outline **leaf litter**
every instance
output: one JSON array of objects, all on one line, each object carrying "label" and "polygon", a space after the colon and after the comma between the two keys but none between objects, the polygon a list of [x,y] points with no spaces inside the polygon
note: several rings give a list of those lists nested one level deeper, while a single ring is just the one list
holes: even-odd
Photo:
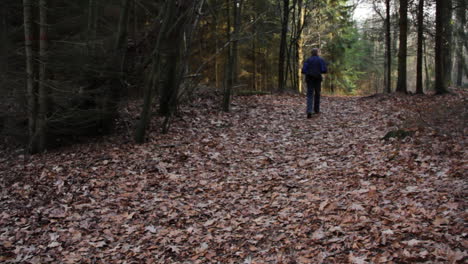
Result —
[{"label": "leaf litter", "polygon": [[[460,105],[466,101],[466,92],[458,91],[452,95],[436,97],[406,97],[394,95],[371,97],[323,97],[323,114],[311,119],[304,119],[304,98],[297,96],[255,96],[235,98],[232,112],[222,113],[212,99],[199,99],[181,110],[181,117],[176,119],[169,134],[163,135],[154,130],[144,145],[131,144],[131,134],[121,133],[86,144],[77,145],[30,158],[10,152],[1,159],[0,234],[0,261],[6,263],[415,263],[462,263],[467,260],[466,198],[467,190],[466,128],[459,128],[466,111],[457,116],[452,109],[446,123],[438,116],[435,130],[426,115],[424,122],[416,122],[418,114],[442,104]],[[388,130],[403,127],[414,132],[413,136],[402,139],[381,140]],[[156,117],[151,126],[156,128],[160,121]]]}]

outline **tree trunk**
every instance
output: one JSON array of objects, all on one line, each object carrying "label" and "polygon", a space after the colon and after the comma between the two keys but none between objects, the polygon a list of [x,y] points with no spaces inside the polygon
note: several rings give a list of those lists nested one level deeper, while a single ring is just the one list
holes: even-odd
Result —
[{"label": "tree trunk", "polygon": [[256,45],[257,39],[257,33],[256,24],[257,14],[255,1],[251,4],[253,4],[253,14],[252,19],[254,22],[252,26],[252,65],[253,63],[252,72],[252,90],[256,91],[258,89],[257,82],[257,49]]},{"label": "tree trunk", "polygon": [[172,23],[172,14],[171,16],[172,9],[170,5],[170,2],[166,2],[164,8],[160,11],[164,18],[160,25],[160,28],[152,54],[152,67],[151,71],[148,76],[144,91],[143,105],[142,108],[139,121],[137,123],[135,133],[135,139],[136,143],[140,144],[145,142],[145,135],[150,123],[152,110],[153,96],[154,91],[159,83],[161,70],[161,47],[163,39],[166,35],[168,29]]},{"label": "tree trunk", "polygon": [[385,30],[385,37],[386,49],[385,53],[386,57],[385,70],[385,84],[387,94],[392,92],[392,85],[391,74],[392,70],[391,37],[391,25],[390,20],[391,16],[390,11],[391,6],[390,5],[390,0],[386,0],[386,9]]},{"label": "tree trunk", "polygon": [[[217,14],[213,14],[213,26],[215,42],[215,54],[218,54],[219,50],[219,40],[217,32],[218,32],[218,19]],[[220,86],[219,83],[219,67],[218,56],[216,55],[214,58],[215,78],[215,86],[217,90],[218,90]],[[216,4],[216,0],[214,4],[215,6]]]},{"label": "tree trunk", "polygon": [[296,52],[296,56],[295,60],[297,64],[297,72],[298,88],[299,93],[302,93],[304,89],[303,90],[302,75],[301,62],[302,62],[304,58],[303,49],[303,41],[302,34],[304,25],[305,17],[305,11],[303,7],[303,0],[299,0],[297,1],[298,9],[298,21],[297,26],[298,30],[297,37]]},{"label": "tree trunk", "polygon": [[417,66],[416,87],[416,93],[418,94],[422,94],[424,93],[423,88],[423,31],[424,23],[423,25],[424,15],[424,0],[419,0],[418,7],[417,24],[418,22],[418,33],[417,54]]},{"label": "tree trunk", "polygon": [[287,33],[289,21],[289,0],[283,0],[283,11],[281,35],[279,55],[278,72],[278,90],[281,94],[283,91],[284,93],[286,80],[285,79],[285,61],[287,45],[286,41],[287,37]]},{"label": "tree trunk", "polygon": [[46,70],[47,70],[48,50],[48,42],[47,7],[47,0],[40,0],[39,3],[40,31],[39,54],[39,90],[39,96],[38,100],[39,109],[38,114],[36,131],[37,135],[37,151],[41,152],[45,151],[47,142],[47,122],[48,100],[48,88],[46,83],[47,79]]},{"label": "tree trunk", "polygon": [[[2,5],[0,8],[0,18],[1,16],[0,25],[0,76],[1,76],[7,72],[8,68],[8,23],[7,25],[8,10],[6,5]],[[5,78],[1,78],[2,80]]]},{"label": "tree trunk", "polygon": [[431,84],[429,72],[427,57],[427,50],[426,41],[423,37],[423,48],[424,52],[423,53],[425,69],[425,82],[426,90],[430,90],[431,88],[430,84]]},{"label": "tree trunk", "polygon": [[[233,55],[233,50],[231,40],[232,42],[231,26],[231,22],[230,5],[229,0],[226,0],[227,12],[227,25],[226,30],[227,40],[230,42],[227,53],[227,58],[224,72],[225,78],[223,98],[223,111],[228,112],[230,111],[230,107],[231,95],[233,84],[233,68],[234,64]],[[235,6],[235,1],[234,4]]]},{"label": "tree trunk", "polygon": [[241,15],[242,10],[243,0],[235,0],[234,3],[233,9],[234,25],[234,39],[232,43],[233,47],[233,59],[234,57],[233,66],[233,84],[237,84],[239,80],[239,58],[238,45],[239,41],[238,41],[241,22]]},{"label": "tree trunk", "polygon": [[119,61],[119,68],[121,76],[124,73],[126,52],[128,39],[128,22],[130,7],[130,0],[121,0],[121,12],[119,20],[117,39],[116,38],[115,48],[117,56],[116,56]]},{"label": "tree trunk", "polygon": [[447,73],[450,68],[450,36],[451,32],[450,27],[451,0],[436,0],[436,16],[435,59],[435,89],[437,94],[443,94],[448,92],[448,89],[450,77]]},{"label": "tree trunk", "polygon": [[466,34],[464,28],[467,23],[466,12],[467,9],[466,4],[466,0],[457,0],[456,19],[457,17],[457,44],[456,55],[457,61],[456,74],[455,78],[457,86],[461,87],[463,83],[462,84],[464,74],[464,70],[466,63],[466,58],[463,51],[466,44]]},{"label": "tree trunk", "polygon": [[96,0],[89,0],[88,8],[88,12],[87,39],[87,47],[88,57],[93,57],[94,55],[94,50],[95,32],[96,32],[94,27],[95,25],[94,20],[95,22],[95,18],[96,12],[95,13],[96,5]]},{"label": "tree trunk", "polygon": [[[166,52],[165,68],[167,69],[167,77],[166,81],[162,87],[160,99],[160,113],[166,116],[163,127],[163,133],[167,132],[169,128],[169,122],[171,117],[177,108],[179,93],[179,89],[183,76],[187,69],[187,65],[189,48],[187,43],[183,54],[182,52],[185,40],[190,43],[193,30],[198,22],[198,17],[194,19],[193,15],[200,10],[195,11],[199,3],[202,5],[204,1],[194,1],[184,0],[186,1],[171,2],[172,7],[170,12],[171,20],[170,27],[167,33],[167,37],[164,42],[164,49]],[[187,28],[190,24],[191,29]],[[188,23],[191,21],[195,21],[192,23]]]},{"label": "tree trunk", "polygon": [[400,0],[399,15],[400,15],[399,26],[399,42],[398,65],[398,71],[397,92],[407,93],[407,41],[408,21],[407,16],[408,4],[408,0]]},{"label": "tree trunk", "polygon": [[35,75],[34,66],[33,38],[32,7],[32,0],[23,0],[24,16],[24,26],[25,42],[26,64],[26,69],[27,79],[26,83],[27,89],[27,100],[28,108],[27,106],[28,120],[29,150],[33,154],[36,150],[33,145],[35,134],[36,123],[37,115],[37,102],[34,79]]}]

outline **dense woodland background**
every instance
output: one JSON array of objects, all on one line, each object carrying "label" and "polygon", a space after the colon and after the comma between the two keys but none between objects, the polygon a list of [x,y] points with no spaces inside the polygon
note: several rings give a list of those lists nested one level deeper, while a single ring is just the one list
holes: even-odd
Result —
[{"label": "dense woodland background", "polygon": [[[62,0],[3,0],[1,5],[0,44],[0,129],[3,143],[8,146],[24,145],[28,153],[42,152],[55,146],[92,136],[108,133],[120,126],[133,131],[135,143],[143,143],[152,116],[162,116],[165,120],[157,124],[164,134],[170,129],[171,122],[181,106],[192,102],[202,93],[221,96],[219,100],[220,110],[229,111],[232,95],[293,92],[304,93],[304,85],[300,72],[301,63],[309,54],[312,47],[318,47],[330,66],[323,87],[327,93],[356,95],[380,93],[446,93],[450,86],[466,86],[467,71],[466,12],[466,0],[368,0],[356,1],[334,0],[313,1],[309,0],[200,0],[193,1],[113,0],[66,1]],[[372,16],[358,21],[353,20],[353,13],[358,4],[366,4],[372,7]],[[126,118],[125,106],[132,102],[141,105],[137,119]]]}]

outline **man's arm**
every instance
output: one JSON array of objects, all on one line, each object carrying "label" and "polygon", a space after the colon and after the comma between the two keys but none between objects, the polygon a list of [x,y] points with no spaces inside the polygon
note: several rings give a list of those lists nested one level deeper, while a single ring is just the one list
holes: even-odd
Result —
[{"label": "man's arm", "polygon": [[327,73],[327,68],[326,63],[322,58],[320,61],[321,69],[321,73]]},{"label": "man's arm", "polygon": [[302,69],[302,74],[307,74],[307,72],[309,65],[308,59],[307,58],[304,62]]}]

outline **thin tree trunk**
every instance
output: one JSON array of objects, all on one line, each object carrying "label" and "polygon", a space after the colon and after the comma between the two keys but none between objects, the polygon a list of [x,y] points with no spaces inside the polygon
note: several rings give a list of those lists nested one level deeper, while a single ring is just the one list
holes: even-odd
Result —
[{"label": "thin tree trunk", "polygon": [[87,33],[87,47],[88,57],[90,57],[94,56],[94,40],[95,42],[94,36],[95,28],[94,30],[95,23],[94,25],[95,15],[95,9],[96,5],[95,0],[89,0],[88,9],[88,23],[87,28],[88,26]]},{"label": "thin tree trunk", "polygon": [[135,133],[135,142],[140,144],[145,142],[145,138],[146,132],[149,126],[151,118],[153,98],[153,94],[158,84],[160,79],[161,65],[161,52],[160,54],[162,40],[166,33],[167,29],[170,25],[171,16],[169,2],[164,7],[161,12],[164,12],[164,18],[161,24],[160,23],[160,28],[152,54],[152,67],[151,71],[148,76],[144,91],[143,104],[141,112],[139,121],[137,123]]},{"label": "thin tree trunk", "polygon": [[253,62],[252,77],[252,88],[255,92],[258,88],[257,83],[257,58],[256,54],[257,50],[256,45],[256,29],[254,25],[253,28],[252,47],[252,58]]},{"label": "thin tree trunk", "polygon": [[407,16],[408,4],[408,0],[400,0],[400,6],[399,11],[400,15],[399,28],[399,42],[398,65],[398,71],[397,92],[407,93],[407,41],[408,21]]},{"label": "thin tree trunk", "polygon": [[451,53],[449,52],[450,46],[449,36],[451,32],[450,27],[450,16],[451,0],[436,0],[436,16],[435,59],[435,89],[437,94],[447,93],[449,84],[450,77],[447,73],[450,68],[449,58]]},{"label": "thin tree trunk", "polygon": [[36,123],[37,115],[37,101],[35,89],[34,76],[35,76],[34,65],[33,39],[34,38],[33,34],[32,11],[32,0],[23,0],[24,16],[24,26],[25,42],[26,64],[26,69],[27,79],[26,83],[27,89],[27,99],[28,105],[27,109],[28,117],[28,124],[29,146],[29,151],[34,154],[35,150],[33,145],[35,134]]},{"label": "thin tree trunk", "polygon": [[121,75],[124,71],[124,68],[126,53],[128,33],[128,22],[130,6],[130,0],[121,0],[121,12],[119,20],[117,39],[116,38],[115,48],[119,62],[120,71]]},{"label": "thin tree trunk", "polygon": [[[214,54],[218,54],[219,50],[219,40],[217,32],[218,32],[218,22],[217,15],[215,14],[213,14],[213,26],[215,41],[215,52]],[[218,56],[216,55],[214,58],[215,78],[215,85],[216,89],[219,89],[220,85],[219,84],[219,69]]]},{"label": "thin tree trunk", "polygon": [[424,0],[419,0],[418,7],[418,13],[417,17],[418,21],[418,34],[417,55],[417,66],[416,87],[416,93],[418,94],[422,94],[424,93],[423,88],[423,69],[422,71],[423,65],[423,31],[424,23],[423,25],[424,15]]},{"label": "thin tree trunk", "polygon": [[285,88],[285,61],[287,45],[286,41],[287,37],[287,33],[289,21],[289,0],[283,0],[282,26],[281,35],[279,55],[278,72],[278,90],[280,93],[284,92]]},{"label": "thin tree trunk", "polygon": [[391,19],[390,10],[391,6],[390,5],[390,0],[386,0],[386,10],[385,29],[386,49],[385,53],[386,57],[385,72],[385,83],[386,91],[387,93],[391,93],[392,89],[392,83],[391,76],[392,66],[391,45],[391,30],[390,17]]},{"label": "thin tree trunk", "polygon": [[303,88],[301,67],[300,66],[304,56],[303,53],[303,41],[302,34],[304,25],[305,17],[305,11],[303,7],[303,0],[298,0],[298,23],[297,28],[298,26],[298,31],[296,49],[296,56],[297,70],[298,89],[299,93],[302,93],[304,89]]},{"label": "thin tree trunk", "polygon": [[0,76],[4,74],[5,74],[8,69],[8,58],[7,60],[8,54],[8,26],[7,22],[8,14],[7,6],[3,4],[0,8],[0,18],[1,16],[0,25]]},{"label": "thin tree trunk", "polygon": [[425,71],[425,82],[426,90],[429,90],[431,88],[430,85],[430,78],[428,66],[427,57],[427,48],[425,39],[423,38],[424,59]]},{"label": "thin tree trunk", "polygon": [[253,14],[252,21],[253,19],[254,23],[252,26],[252,61],[253,65],[252,70],[252,90],[256,91],[258,89],[257,82],[257,46],[256,48],[257,36],[256,22],[257,16],[256,3],[255,1],[251,4],[253,4]]},{"label": "thin tree trunk", "polygon": [[47,123],[48,99],[48,88],[46,84],[47,78],[46,72],[47,68],[48,52],[48,41],[47,8],[47,0],[40,0],[39,3],[40,31],[39,54],[39,92],[39,99],[38,103],[39,107],[37,122],[36,132],[38,136],[37,139],[37,151],[41,152],[45,151],[47,142]]},{"label": "thin tree trunk", "polygon": [[465,56],[463,52],[464,48],[464,45],[466,45],[466,34],[464,28],[467,23],[466,10],[467,10],[466,3],[467,0],[457,0],[456,19],[457,17],[457,43],[456,56],[457,60],[456,77],[455,76],[457,86],[461,87],[463,79],[464,74],[464,70],[466,62]]},{"label": "thin tree trunk", "polygon": [[233,59],[234,57],[233,66],[233,84],[237,84],[239,80],[239,56],[238,45],[239,41],[238,41],[241,22],[241,20],[243,0],[235,0],[234,3],[233,9],[234,25],[234,29],[233,36],[234,34],[234,39],[232,43],[233,47]]},{"label": "thin tree trunk", "polygon": [[233,57],[233,50],[231,40],[232,42],[231,26],[230,1],[226,0],[227,12],[227,26],[226,31],[227,39],[230,43],[227,53],[227,58],[224,72],[225,72],[225,79],[223,99],[223,111],[228,112],[230,111],[230,107],[231,95],[233,84],[233,68],[234,64]]}]

